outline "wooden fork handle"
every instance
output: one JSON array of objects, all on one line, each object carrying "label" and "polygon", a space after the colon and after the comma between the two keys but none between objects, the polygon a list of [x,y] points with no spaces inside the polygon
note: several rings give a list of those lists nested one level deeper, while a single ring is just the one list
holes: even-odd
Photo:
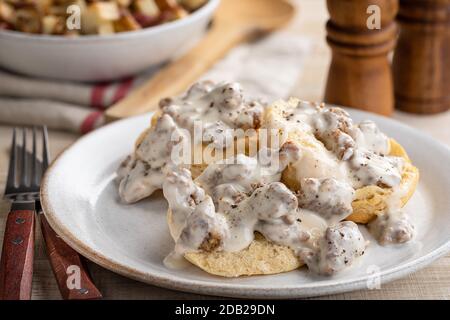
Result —
[{"label": "wooden fork handle", "polygon": [[0,266],[0,300],[28,300],[31,298],[33,267],[34,253],[34,234],[35,214],[35,210],[12,210],[8,215],[5,230]]},{"label": "wooden fork handle", "polygon": [[51,227],[43,214],[40,216],[41,224],[41,228],[46,247],[47,254],[51,264],[62,298],[66,300],[84,300],[101,299],[102,295],[93,282],[83,261],[83,258],[60,238]]}]

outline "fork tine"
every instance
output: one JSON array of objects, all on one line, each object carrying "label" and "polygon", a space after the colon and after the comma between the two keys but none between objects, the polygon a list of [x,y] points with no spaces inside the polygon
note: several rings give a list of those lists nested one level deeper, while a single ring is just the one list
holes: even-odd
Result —
[{"label": "fork tine", "polygon": [[32,131],[32,155],[31,162],[32,160],[31,177],[31,185],[35,187],[38,183],[39,177],[39,175],[37,171],[38,158],[37,160],[36,133],[36,128],[37,127],[33,126]]},{"label": "fork tine", "polygon": [[22,139],[21,156],[21,160],[22,160],[21,164],[22,166],[20,174],[21,174],[21,181],[20,186],[25,186],[27,182],[27,171],[28,167],[27,154],[27,135],[26,128],[22,128]]},{"label": "fork tine", "polygon": [[49,165],[50,153],[49,155],[48,137],[48,133],[47,128],[48,127],[44,126],[42,128],[43,141],[42,168],[42,173],[44,173],[48,167]]},{"label": "fork tine", "polygon": [[10,156],[9,163],[8,174],[6,187],[7,189],[14,188],[16,184],[16,163],[17,153],[16,128],[14,128],[13,131]]}]

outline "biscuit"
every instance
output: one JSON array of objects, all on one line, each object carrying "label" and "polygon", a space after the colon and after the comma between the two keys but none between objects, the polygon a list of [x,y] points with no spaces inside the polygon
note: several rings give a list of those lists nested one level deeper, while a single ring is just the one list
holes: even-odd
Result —
[{"label": "biscuit", "polygon": [[[255,238],[248,248],[237,252],[226,252],[222,251],[185,253],[185,258],[192,263],[208,273],[225,277],[232,277],[274,274],[291,271],[300,267],[304,264],[295,254],[293,250],[287,247],[275,244],[267,240],[260,233],[255,233]],[[353,211],[346,219],[358,223],[365,224],[375,219],[377,215],[382,214],[387,208],[387,202],[392,192],[392,188],[382,188],[378,186],[367,186],[356,190],[355,198],[352,203]],[[405,191],[401,201],[404,206],[415,191],[419,177],[419,171],[411,162],[404,148],[394,140],[390,138],[390,156],[402,157],[405,161],[400,188]],[[287,139],[304,147],[311,148],[323,147],[320,141],[299,132],[293,132],[288,135]],[[300,184],[296,179],[295,167],[289,165],[283,172],[281,181],[293,191],[299,190]],[[266,113],[265,121],[274,123],[282,108],[269,108]],[[167,217],[169,228],[173,234],[171,221],[172,214],[169,208]],[[207,164],[202,164],[193,175],[194,177],[201,173]]]}]

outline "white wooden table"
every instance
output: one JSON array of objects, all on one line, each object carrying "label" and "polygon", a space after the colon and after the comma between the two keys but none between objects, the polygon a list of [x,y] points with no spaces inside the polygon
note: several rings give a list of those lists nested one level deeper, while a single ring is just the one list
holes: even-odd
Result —
[{"label": "white wooden table", "polygon": [[[326,44],[324,26],[327,16],[325,5],[325,0],[296,0],[300,8],[300,14],[289,28],[312,38],[314,45],[313,51],[305,63],[305,68],[300,76],[292,94],[306,100],[320,101],[323,94],[330,54]],[[382,286],[380,290],[364,290],[355,292],[321,297],[325,299],[445,299],[450,299],[450,255],[437,261],[428,267],[405,278]],[[168,290],[144,284],[122,277],[90,262],[89,266],[94,280],[106,299],[205,299],[209,297]],[[33,299],[60,299],[60,295],[44,250],[40,232],[37,231],[33,286]],[[450,145],[450,112],[432,116],[418,116],[395,112],[394,118],[426,132],[446,144]],[[11,128],[7,126],[0,126],[0,193],[3,194],[7,168]],[[73,134],[58,132],[50,132],[51,152],[54,157],[79,137]],[[0,235],[3,235],[6,214],[9,209],[9,204],[5,200],[0,200]]]}]

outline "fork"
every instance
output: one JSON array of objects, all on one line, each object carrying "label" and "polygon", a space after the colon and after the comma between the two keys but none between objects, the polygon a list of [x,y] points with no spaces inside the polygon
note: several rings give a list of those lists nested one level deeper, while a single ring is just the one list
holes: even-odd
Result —
[{"label": "fork", "polygon": [[[84,263],[84,258],[64,242],[53,230],[42,212],[39,191],[42,176],[49,165],[50,158],[47,128],[42,126],[42,147],[41,160],[38,159],[37,150],[36,127],[32,128],[32,153],[27,152],[27,130],[22,127],[22,145],[17,144],[17,128],[13,130],[13,135],[5,197],[13,201],[6,225],[0,267],[0,300],[21,299],[25,300],[31,297],[34,250],[34,236],[35,212],[39,213],[43,238],[46,247],[46,251],[61,294],[64,299],[73,300],[100,299],[102,295],[93,282]],[[69,267],[77,267],[81,288],[72,288],[68,286]]]},{"label": "fork", "polygon": [[[59,288],[62,298],[66,300],[82,300],[101,299],[102,295],[93,282],[85,263],[85,259],[61,239],[55,232],[50,225],[42,211],[40,199],[36,200],[36,209],[39,214],[40,225],[47,254],[49,260]],[[50,158],[48,138],[45,126],[43,129],[43,144],[42,171],[45,171],[49,165]],[[79,276],[79,289],[68,285],[68,281],[70,282],[68,270],[76,270]]]},{"label": "fork", "polygon": [[27,150],[27,129],[22,127],[22,144],[18,146],[17,139],[17,130],[15,127],[13,134],[6,188],[5,193],[6,198],[12,200],[12,205],[6,221],[2,253],[0,263],[0,299],[5,300],[10,300],[14,299],[27,300],[31,298],[34,253],[35,202],[39,197],[39,188],[43,170],[37,158],[36,127],[32,131],[32,155]]}]

